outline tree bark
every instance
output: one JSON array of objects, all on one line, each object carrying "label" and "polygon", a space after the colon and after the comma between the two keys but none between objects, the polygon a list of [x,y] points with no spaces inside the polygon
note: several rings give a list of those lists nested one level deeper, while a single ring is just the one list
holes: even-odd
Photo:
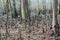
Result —
[{"label": "tree bark", "polygon": [[18,15],[16,9],[16,5],[15,0],[13,0],[13,4],[14,14],[14,18],[17,18]]},{"label": "tree bark", "polygon": [[58,0],[53,0],[53,10],[52,19],[53,17],[52,26],[53,30],[55,30],[54,27],[56,25],[58,25],[57,15],[58,13]]},{"label": "tree bark", "polygon": [[8,22],[9,24],[8,20],[9,10],[9,0],[6,0],[6,11],[7,15],[6,24],[6,36],[5,40],[7,40],[8,32]]}]

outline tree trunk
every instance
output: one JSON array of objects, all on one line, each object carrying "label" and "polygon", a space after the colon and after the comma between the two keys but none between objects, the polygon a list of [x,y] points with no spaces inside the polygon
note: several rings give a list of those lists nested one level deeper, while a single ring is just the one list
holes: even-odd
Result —
[{"label": "tree trunk", "polygon": [[53,30],[55,30],[54,27],[56,25],[58,25],[57,15],[58,13],[58,7],[57,9],[58,5],[58,0],[53,0],[53,16],[52,14],[53,18],[52,26]]},{"label": "tree trunk", "polygon": [[9,0],[7,0],[6,3],[6,12],[7,16],[6,23],[6,39],[4,40],[7,40],[8,32],[8,22],[9,24],[8,20],[9,10]]},{"label": "tree trunk", "polygon": [[16,18],[17,18],[18,15],[16,9],[16,5],[15,0],[13,0],[13,4],[14,14],[13,13],[15,19]]},{"label": "tree trunk", "polygon": [[23,3],[24,5],[24,0],[21,0],[21,11],[22,19],[25,19],[25,15],[24,8]]},{"label": "tree trunk", "polygon": [[1,40],[1,32],[0,34],[0,40]]},{"label": "tree trunk", "polygon": [[2,13],[6,14],[6,0],[2,0],[4,12]]}]

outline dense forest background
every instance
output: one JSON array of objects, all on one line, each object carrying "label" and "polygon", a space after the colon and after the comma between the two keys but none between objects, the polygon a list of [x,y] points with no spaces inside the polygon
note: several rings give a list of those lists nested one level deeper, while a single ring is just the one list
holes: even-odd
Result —
[{"label": "dense forest background", "polygon": [[60,0],[0,0],[0,40],[60,40]]},{"label": "dense forest background", "polygon": [[[51,9],[52,11],[52,5],[53,1],[51,0],[47,1],[49,0],[36,0],[38,1],[34,0],[29,0],[28,3],[27,7],[28,5],[29,7],[29,9],[35,11],[39,10],[37,9],[41,10],[42,13],[42,10],[45,10],[45,8],[42,7],[44,6],[45,7],[46,6],[46,12],[50,13],[49,12]],[[20,6],[20,0],[14,0],[15,1],[15,5],[17,13],[18,15],[20,12],[20,8],[21,4]],[[4,5],[6,5],[4,1],[5,0],[0,0],[0,6],[1,4],[0,9],[1,13],[0,13],[1,15],[3,11],[4,13]],[[15,7],[12,5],[14,4],[13,0],[12,1],[9,1],[11,2],[7,5],[11,4],[11,8]],[[58,6],[60,6],[60,0],[59,2],[58,0],[59,4]],[[33,12],[33,14],[34,14],[34,13]]]}]

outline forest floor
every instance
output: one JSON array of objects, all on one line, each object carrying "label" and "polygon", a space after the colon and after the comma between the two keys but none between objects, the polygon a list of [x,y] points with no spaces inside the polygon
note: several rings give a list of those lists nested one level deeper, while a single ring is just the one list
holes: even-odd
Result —
[{"label": "forest floor", "polygon": [[[6,40],[55,40],[55,36],[52,34],[53,32],[52,28],[51,30],[52,25],[52,21],[48,20],[43,20],[37,21],[39,20],[36,20],[32,21],[28,21],[22,24],[19,23],[19,21],[14,21],[11,23],[12,22],[8,23],[8,26],[6,23],[5,25],[3,21],[2,24],[4,25],[1,26],[0,24],[0,32],[1,36],[0,34],[1,40],[4,40],[6,36],[7,35],[9,35],[8,36]],[[9,31],[7,33],[9,34],[7,34],[6,33],[6,24],[8,28],[7,30]],[[60,25],[60,19],[59,17],[58,22]]]}]

